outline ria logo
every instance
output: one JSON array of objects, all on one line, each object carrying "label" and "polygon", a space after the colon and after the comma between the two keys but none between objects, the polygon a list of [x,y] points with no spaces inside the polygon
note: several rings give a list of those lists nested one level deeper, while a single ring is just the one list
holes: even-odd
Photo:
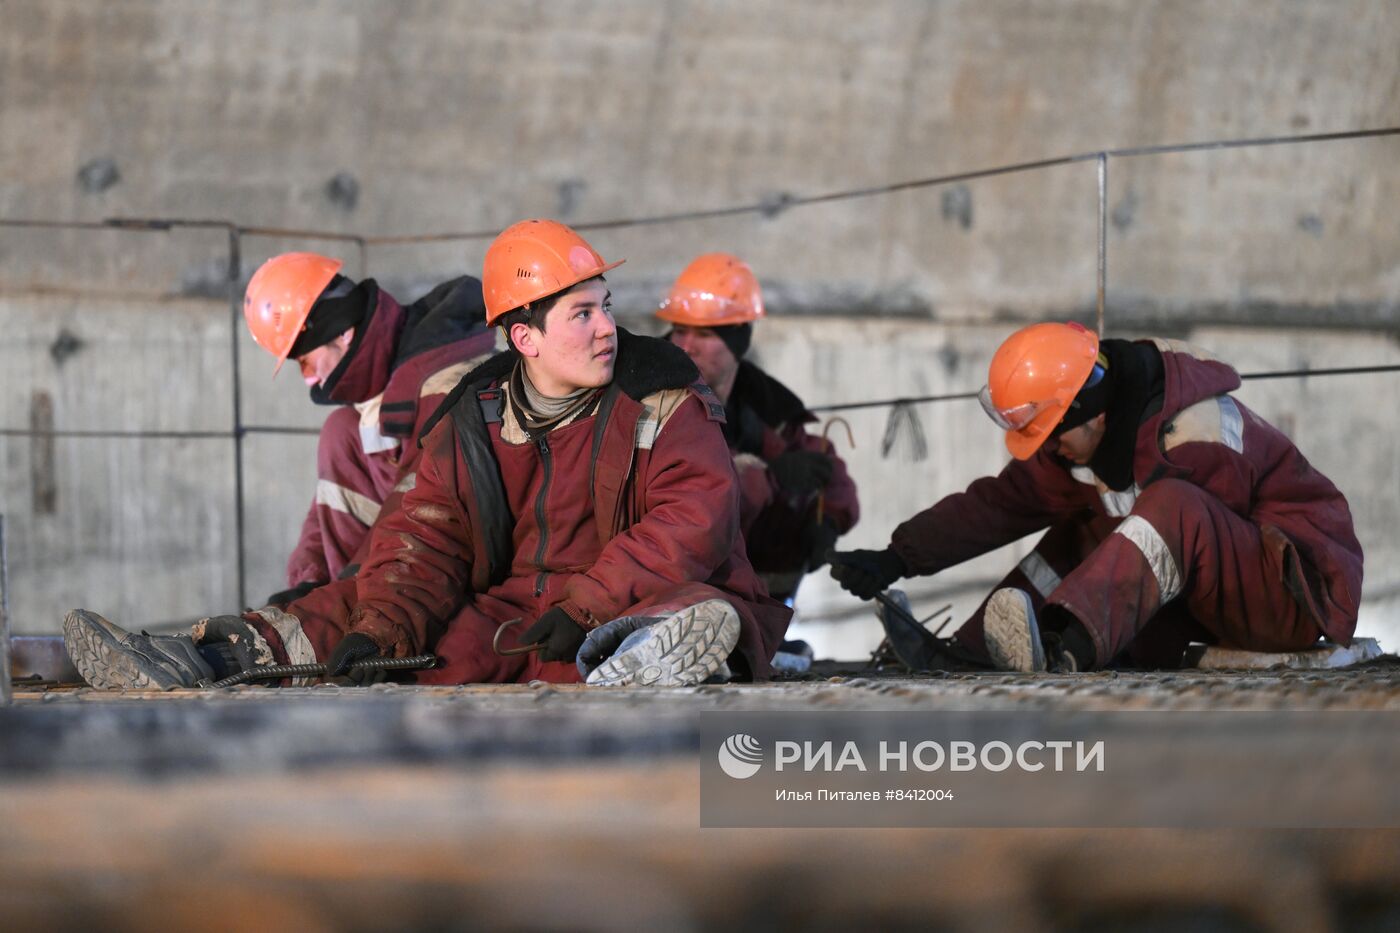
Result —
[{"label": "ria logo", "polygon": [[730,777],[736,779],[747,779],[757,773],[762,764],[763,752],[761,744],[752,736],[741,732],[730,736],[721,746],[718,752],[718,759],[721,769]]}]

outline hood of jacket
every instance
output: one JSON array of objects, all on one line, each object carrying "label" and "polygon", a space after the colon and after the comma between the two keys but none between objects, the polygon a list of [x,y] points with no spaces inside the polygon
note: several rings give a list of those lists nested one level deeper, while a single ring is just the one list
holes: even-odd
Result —
[{"label": "hood of jacket", "polygon": [[1162,415],[1163,421],[1169,421],[1183,410],[1205,399],[1234,391],[1241,386],[1240,375],[1233,367],[1200,348],[1178,340],[1158,338],[1147,342],[1155,346],[1160,354],[1164,370],[1164,393]]},{"label": "hood of jacket", "polygon": [[[415,358],[463,341],[472,341],[476,354],[488,351],[495,337],[487,330],[480,281],[470,276],[462,276],[439,285],[410,306],[402,306],[372,279],[361,284],[369,289],[368,311],[358,326],[344,358],[323,384],[312,389],[312,400],[319,404],[359,404],[385,393],[395,372]],[[491,340],[479,340],[485,333]]]}]

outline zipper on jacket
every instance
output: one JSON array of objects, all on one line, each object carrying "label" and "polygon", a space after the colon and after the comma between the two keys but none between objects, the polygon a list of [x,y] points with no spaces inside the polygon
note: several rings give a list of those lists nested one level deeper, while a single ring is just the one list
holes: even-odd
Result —
[{"label": "zipper on jacket", "polygon": [[537,524],[539,528],[539,542],[535,557],[535,561],[540,571],[536,578],[535,597],[542,595],[548,573],[543,564],[546,552],[548,532],[545,513],[545,503],[552,475],[552,461],[546,435],[542,435],[535,441],[541,457],[543,468],[543,477],[535,508]]}]

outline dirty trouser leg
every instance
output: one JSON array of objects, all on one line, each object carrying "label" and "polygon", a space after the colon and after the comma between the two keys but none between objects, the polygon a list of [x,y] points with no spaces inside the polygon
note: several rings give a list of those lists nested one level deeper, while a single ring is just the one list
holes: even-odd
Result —
[{"label": "dirty trouser leg", "polygon": [[1191,616],[1185,600],[1177,599],[1161,607],[1139,632],[1125,650],[1124,656],[1132,667],[1163,669],[1180,669],[1187,646],[1192,642],[1215,643],[1220,639]]},{"label": "dirty trouser leg", "polygon": [[[476,595],[447,623],[441,636],[428,649],[439,657],[438,666],[432,670],[397,673],[394,678],[422,684],[511,683],[539,680],[557,683],[577,683],[580,678],[575,662],[542,662],[536,653],[501,657],[491,646],[500,623],[523,618],[502,637],[502,647],[518,647],[520,635],[535,619],[517,606],[489,595]],[[329,583],[288,606],[286,612],[269,607],[243,616],[267,642],[277,663],[311,663],[324,660],[347,631],[347,620],[357,600],[354,579]],[[743,634],[756,643],[760,652],[765,650],[749,604],[708,584],[688,583],[626,609],[620,615],[664,615],[709,599],[722,598],[734,605],[746,630]],[[744,673],[749,673],[753,663],[745,658]]]},{"label": "dirty trouser leg", "polygon": [[245,613],[243,617],[268,644],[277,664],[315,663],[328,657],[335,646],[347,632],[348,617],[357,600],[355,580],[351,578],[332,582],[317,588],[289,605],[283,610],[271,607]]},{"label": "dirty trouser leg", "polygon": [[1168,479],[1156,482],[1140,493],[1130,515],[1053,591],[1046,603],[1063,607],[1084,625],[1095,644],[1097,665],[1106,664],[1126,648],[1166,604],[1181,598],[1189,616],[1224,644],[1259,651],[1300,650],[1316,641],[1321,631],[1285,587],[1283,568],[1285,549],[1267,546],[1262,528],[1242,518],[1205,490],[1183,481]]},{"label": "dirty trouser leg", "polygon": [[[392,679],[425,684],[500,683],[521,682],[538,679],[554,682],[577,682],[579,678],[574,662],[541,662],[536,654],[502,657],[492,649],[492,640],[500,623],[522,617],[520,609],[488,596],[476,596],[448,623],[440,639],[427,650],[439,657],[438,666],[432,670],[394,673]],[[325,660],[348,631],[348,617],[358,601],[354,578],[329,583],[288,606],[285,612],[270,606],[243,616],[267,642],[277,663],[314,663]],[[508,632],[502,639],[502,647],[516,647],[518,635],[534,621],[532,617]]]},{"label": "dirty trouser leg", "polygon": [[1063,579],[1112,531],[1117,519],[1092,514],[1059,523],[1048,530],[1028,555],[990,591],[979,607],[953,635],[957,643],[980,657],[989,660],[983,636],[985,609],[992,592],[1009,586],[1029,593],[1035,612],[1040,612],[1048,596],[1059,587]]}]

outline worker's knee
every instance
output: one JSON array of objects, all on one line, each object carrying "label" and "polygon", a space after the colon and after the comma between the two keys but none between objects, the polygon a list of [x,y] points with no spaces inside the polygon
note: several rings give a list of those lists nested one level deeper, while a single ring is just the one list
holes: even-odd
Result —
[{"label": "worker's knee", "polygon": [[1158,525],[1156,519],[1169,519],[1207,511],[1216,500],[1210,493],[1198,486],[1182,480],[1169,478],[1154,482],[1138,494],[1131,513]]}]

